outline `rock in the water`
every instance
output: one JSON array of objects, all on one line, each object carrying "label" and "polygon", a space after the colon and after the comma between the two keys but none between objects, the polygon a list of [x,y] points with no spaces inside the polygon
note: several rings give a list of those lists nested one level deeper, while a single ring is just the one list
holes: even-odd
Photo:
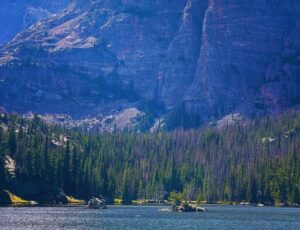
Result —
[{"label": "rock in the water", "polygon": [[175,202],[172,206],[172,211],[179,212],[206,212],[207,210],[206,208],[191,204],[190,203],[182,202],[181,203],[177,201],[178,202]]},{"label": "rock in the water", "polygon": [[38,205],[38,203],[34,201],[30,201],[30,205]]},{"label": "rock in the water", "polygon": [[107,209],[105,200],[100,198],[92,197],[94,198],[91,198],[88,202],[87,208],[94,209]]}]

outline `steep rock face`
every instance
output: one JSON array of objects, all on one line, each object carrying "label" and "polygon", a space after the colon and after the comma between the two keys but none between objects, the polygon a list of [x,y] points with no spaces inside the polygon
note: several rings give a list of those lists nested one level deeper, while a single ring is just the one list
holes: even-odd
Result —
[{"label": "steep rock face", "polygon": [[[202,45],[194,81],[185,96],[185,103],[188,110],[193,113],[200,114],[203,119],[217,118],[234,111],[246,113],[258,113],[264,111],[275,111],[281,108],[290,106],[294,103],[300,103],[296,100],[290,101],[291,97],[299,99],[299,79],[299,62],[296,61],[299,56],[299,47],[294,43],[299,43],[299,32],[297,36],[299,20],[299,2],[293,1],[288,2],[267,0],[263,1],[240,1],[232,0],[226,1],[212,0],[205,14],[202,41]],[[282,60],[284,47],[289,45],[289,50],[293,50],[294,64],[289,68],[290,72],[281,72],[276,80],[273,71],[277,68],[287,68]]]},{"label": "steep rock face", "polygon": [[160,67],[158,74],[157,84],[158,88],[157,88],[159,95],[156,95],[156,99],[161,100],[168,109],[178,105],[181,101],[184,93],[193,80],[197,62],[200,53],[203,22],[204,15],[208,5],[208,1],[198,0],[189,0],[184,7],[179,29],[175,34],[167,50],[166,57]]},{"label": "steep rock face", "polygon": [[[166,56],[174,54],[176,50],[176,43],[180,42],[184,53],[185,63],[189,64],[189,60],[193,60],[194,67],[198,51],[189,59],[189,50],[193,50],[193,45],[200,47],[199,40],[201,36],[197,34],[201,28],[201,16],[192,16],[200,9],[203,13],[206,7],[202,1],[155,1],[151,0],[138,3],[134,1],[101,1],[74,1],[62,13],[38,23],[19,35],[2,50],[2,64],[11,66],[2,68],[3,88],[11,81],[16,81],[20,82],[9,91],[2,91],[2,105],[7,108],[22,112],[30,108],[34,111],[78,113],[82,116],[93,113],[113,112],[111,110],[120,110],[127,106],[126,102],[150,101],[159,94],[158,86],[159,68],[166,70],[170,65],[165,64]],[[177,78],[172,74],[174,89],[178,88],[176,83]],[[172,95],[173,90],[168,91],[164,85],[164,94]],[[178,82],[182,82],[186,71],[181,71],[181,77]],[[15,92],[23,92],[21,98],[19,93],[11,94]],[[11,75],[12,68],[16,74]],[[193,69],[188,71],[190,77]],[[181,102],[178,95],[177,102]],[[193,23],[193,18],[198,19]],[[13,104],[11,97],[15,99]],[[179,96],[183,94],[183,89]],[[180,41],[182,36],[184,40]]]},{"label": "steep rock face", "polygon": [[107,115],[119,113],[125,109],[151,102],[159,113],[171,111],[184,105],[185,112],[204,122],[220,118],[231,113],[240,113],[244,115],[252,115],[270,112],[276,112],[300,104],[299,69],[299,20],[300,4],[298,0],[283,1],[275,0],[249,1],[227,0],[186,0],[182,1],[168,0],[164,1],[154,0],[137,1],[133,0],[74,0],[61,12],[38,22],[16,37],[2,48],[0,58],[0,105],[9,111],[47,113],[65,113],[82,118],[99,114]]},{"label": "steep rock face", "polygon": [[265,75],[264,84],[261,85],[259,92],[257,92],[257,96],[260,100],[258,105],[262,106],[263,109],[274,110],[280,110],[299,105],[300,103],[300,41],[299,37],[300,31],[300,21],[297,21],[295,27],[291,31],[285,40],[283,48],[279,56],[270,65],[267,69]]},{"label": "steep rock face", "polygon": [[46,18],[60,11],[67,6],[68,0],[53,1],[43,0],[2,0],[0,3],[0,15],[1,19],[0,24],[0,45],[5,42],[9,42],[16,34],[24,30],[40,19]]}]

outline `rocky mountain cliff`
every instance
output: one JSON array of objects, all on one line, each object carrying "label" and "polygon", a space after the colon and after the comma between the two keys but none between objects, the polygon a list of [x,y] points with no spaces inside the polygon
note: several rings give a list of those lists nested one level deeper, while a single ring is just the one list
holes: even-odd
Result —
[{"label": "rocky mountain cliff", "polygon": [[[300,32],[300,2],[296,0],[285,1],[273,0],[250,1],[226,0],[186,0],[182,1],[168,0],[164,1],[154,0],[137,1],[133,0],[74,0],[61,12],[41,20],[17,36],[2,48],[0,59],[0,105],[8,111],[67,114],[79,119],[101,115],[119,114],[126,109],[135,108],[147,113],[149,108],[155,116],[160,117],[184,114],[178,120],[191,116],[201,123],[220,119],[228,114],[237,113],[247,116],[278,112],[300,104],[300,82],[299,78],[300,62]],[[174,125],[178,122],[175,118]]]},{"label": "rocky mountain cliff", "polygon": [[217,117],[237,111],[250,115],[251,113],[258,114],[264,112],[275,112],[300,104],[300,87],[299,83],[300,71],[299,61],[300,49],[300,35],[299,1],[273,1],[269,0],[261,1],[233,1],[211,1],[205,15],[205,24],[203,28],[202,45],[195,73],[194,81],[186,92],[185,97],[186,106],[190,110],[207,117],[213,114]]},{"label": "rocky mountain cliff", "polygon": [[0,45],[6,42],[8,42],[18,33],[25,30],[37,21],[51,16],[56,13],[60,12],[64,8],[65,8],[70,1],[68,0],[53,1],[43,0],[1,0],[0,5],[0,14],[1,18],[0,25]]}]

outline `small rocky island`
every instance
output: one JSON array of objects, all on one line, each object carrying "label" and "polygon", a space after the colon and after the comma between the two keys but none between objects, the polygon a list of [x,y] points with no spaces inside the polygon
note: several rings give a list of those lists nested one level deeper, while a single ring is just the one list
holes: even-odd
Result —
[{"label": "small rocky island", "polygon": [[100,198],[92,197],[88,202],[87,208],[92,209],[107,209],[106,202],[104,198]]},{"label": "small rocky island", "polygon": [[204,207],[197,206],[197,205],[185,202],[183,202],[175,201],[172,206],[172,211],[179,212],[207,212],[207,209]]}]

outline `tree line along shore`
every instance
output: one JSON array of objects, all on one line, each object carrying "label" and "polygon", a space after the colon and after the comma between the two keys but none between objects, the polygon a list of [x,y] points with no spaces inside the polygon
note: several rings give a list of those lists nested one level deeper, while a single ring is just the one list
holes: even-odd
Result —
[{"label": "tree line along shore", "polygon": [[[300,203],[300,111],[290,111],[281,115],[271,116],[221,128],[207,126],[200,129],[138,134],[134,133],[107,133],[103,134],[89,133],[47,124],[37,116],[30,120],[14,115],[2,114],[0,120],[0,194],[9,192],[27,201],[34,201],[40,204],[67,202],[65,197],[71,197],[75,200],[86,200],[93,196],[102,195],[112,201],[120,201],[124,203],[166,200],[174,198],[184,200],[212,203],[258,203],[268,205],[294,206]],[[5,195],[0,195],[0,203],[4,203]]]}]

